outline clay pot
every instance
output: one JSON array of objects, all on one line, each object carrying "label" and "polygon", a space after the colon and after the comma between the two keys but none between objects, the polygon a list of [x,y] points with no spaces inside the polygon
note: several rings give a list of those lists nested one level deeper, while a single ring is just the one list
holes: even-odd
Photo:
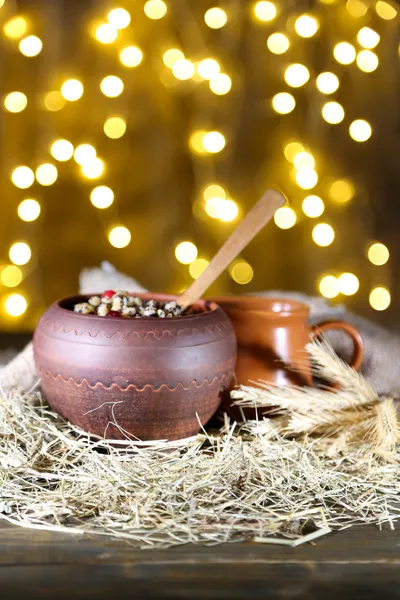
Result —
[{"label": "clay pot", "polygon": [[[223,394],[229,387],[234,371],[236,359],[236,342],[233,328],[227,316],[216,304],[200,301],[195,307],[197,314],[176,318],[162,319],[148,318],[132,319],[100,317],[75,313],[71,310],[75,303],[85,301],[90,296],[77,296],[63,299],[53,304],[40,319],[34,335],[34,356],[44,395],[52,408],[67,420],[88,432],[110,439],[137,438],[141,440],[180,439],[196,434],[218,409]],[[154,294],[136,294],[144,299],[153,298],[166,301],[177,297]]]}]

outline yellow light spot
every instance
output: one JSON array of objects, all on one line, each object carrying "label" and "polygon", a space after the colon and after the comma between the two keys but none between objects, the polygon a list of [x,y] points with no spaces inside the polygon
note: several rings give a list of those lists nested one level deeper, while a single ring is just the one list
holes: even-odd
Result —
[{"label": "yellow light spot", "polygon": [[69,79],[62,84],[61,89],[61,93],[64,98],[69,101],[77,101],[83,94],[84,89],[83,85],[79,80],[75,79]]},{"label": "yellow light spot", "polygon": [[325,120],[326,121],[331,124],[337,124],[344,120],[345,113],[343,107],[337,102],[331,101],[333,102],[328,102],[323,106],[322,111],[322,115]]},{"label": "yellow light spot", "polygon": [[103,174],[105,166],[103,160],[97,157],[92,160],[81,165],[81,171],[84,176],[90,179],[94,179],[98,178]]},{"label": "yellow light spot", "polygon": [[96,29],[95,34],[96,39],[101,43],[106,45],[112,43],[116,40],[118,36],[118,32],[115,27],[108,23],[104,23],[99,25]]},{"label": "yellow light spot", "polygon": [[285,158],[290,162],[293,162],[296,155],[299,153],[304,151],[304,148],[302,144],[298,142],[290,142],[285,146],[284,151]]},{"label": "yellow light spot", "polygon": [[347,65],[353,63],[356,57],[356,51],[353,45],[347,42],[340,42],[334,47],[333,54],[335,59],[341,64]]},{"label": "yellow light spot", "polygon": [[327,298],[333,298],[337,296],[340,292],[338,279],[332,275],[327,275],[322,277],[319,283],[319,290],[322,295]]},{"label": "yellow light spot", "polygon": [[359,18],[365,15],[368,9],[368,6],[361,0],[347,0],[346,5],[346,9],[348,13],[352,16],[356,18]]},{"label": "yellow light spot", "polygon": [[67,140],[63,139],[59,139],[54,142],[53,143],[50,148],[50,152],[53,157],[57,160],[61,162],[65,162],[72,158],[74,151],[74,147],[72,143]]},{"label": "yellow light spot", "polygon": [[377,32],[372,29],[368,27],[364,27],[360,29],[357,35],[357,39],[360,45],[366,49],[370,49],[374,48],[378,45],[380,40],[380,36]]},{"label": "yellow light spot", "polygon": [[185,57],[182,51],[178,49],[172,48],[171,48],[164,53],[163,57],[163,61],[166,66],[171,69],[177,61],[182,60],[185,58]]},{"label": "yellow light spot", "polygon": [[131,238],[131,233],[126,227],[122,226],[116,226],[111,229],[108,235],[109,243],[116,248],[123,248],[129,245]]},{"label": "yellow light spot", "polygon": [[16,266],[13,265],[9,265],[2,269],[0,275],[0,279],[3,285],[7,287],[16,287],[21,283],[22,279],[22,273],[20,269]]},{"label": "yellow light spot", "polygon": [[105,122],[103,128],[105,133],[109,138],[113,139],[117,139],[123,136],[126,130],[126,124],[125,120],[121,117],[117,116],[109,117]]},{"label": "yellow light spot", "polygon": [[167,12],[167,6],[163,0],[148,0],[144,6],[144,11],[147,17],[151,19],[156,20],[163,18]]},{"label": "yellow light spot", "polygon": [[8,94],[4,99],[4,105],[6,109],[10,112],[14,113],[18,113],[25,109],[27,105],[28,101],[27,96],[21,92],[16,91]]},{"label": "yellow light spot", "polygon": [[13,170],[11,175],[11,179],[14,185],[20,189],[24,189],[29,188],[33,184],[34,180],[34,175],[33,170],[26,166],[19,166]]},{"label": "yellow light spot", "polygon": [[330,198],[336,202],[341,203],[346,203],[352,199],[355,193],[355,188],[351,181],[345,179],[343,180],[338,180],[332,183],[329,189]]},{"label": "yellow light spot", "polygon": [[114,200],[114,193],[112,189],[106,186],[98,186],[91,191],[90,198],[91,202],[96,208],[100,209],[104,209],[110,207]]},{"label": "yellow light spot", "polygon": [[205,22],[209,27],[213,29],[217,29],[222,28],[226,24],[227,20],[227,16],[226,12],[222,9],[217,7],[213,7],[206,11],[204,18]]},{"label": "yellow light spot", "polygon": [[211,91],[217,95],[223,95],[227,94],[230,90],[232,86],[232,82],[230,77],[227,74],[221,73],[215,77],[210,80],[209,85]]},{"label": "yellow light spot", "polygon": [[192,62],[186,59],[182,59],[175,61],[172,67],[172,72],[175,77],[180,80],[188,80],[193,76],[195,72],[195,68]]},{"label": "yellow light spot", "polygon": [[323,72],[317,77],[316,84],[319,91],[323,93],[328,95],[334,93],[338,89],[339,85],[339,80],[337,76],[333,73],[329,72]]},{"label": "yellow light spot", "polygon": [[28,244],[24,242],[16,242],[10,247],[9,252],[9,257],[12,263],[19,265],[24,265],[28,263],[31,258],[31,250]]},{"label": "yellow light spot", "polygon": [[210,131],[205,134],[202,141],[205,150],[210,153],[217,153],[221,151],[225,146],[226,142],[225,138],[223,134],[217,131]]},{"label": "yellow light spot", "polygon": [[89,144],[81,144],[76,147],[74,154],[74,159],[79,165],[83,165],[87,163],[92,162],[96,157],[96,149]]},{"label": "yellow light spot", "polygon": [[112,75],[104,77],[100,84],[100,88],[103,94],[108,97],[113,97],[113,98],[118,96],[122,93],[124,88],[124,83],[119,77]]},{"label": "yellow light spot", "polygon": [[286,92],[282,92],[275,95],[272,99],[272,106],[275,111],[281,114],[287,114],[293,111],[296,105],[295,98],[290,94]]},{"label": "yellow light spot", "polygon": [[387,20],[391,20],[395,18],[397,14],[397,10],[390,4],[386,2],[380,0],[375,4],[375,9],[377,13],[382,19]]},{"label": "yellow light spot", "polygon": [[108,13],[107,19],[110,25],[117,29],[125,29],[130,24],[131,20],[131,15],[126,9],[122,8],[115,8]]},{"label": "yellow light spot", "polygon": [[39,37],[31,35],[20,41],[19,45],[19,49],[22,54],[28,57],[33,57],[38,55],[42,51],[43,44]]},{"label": "yellow light spot", "polygon": [[207,132],[206,130],[198,130],[191,134],[191,135],[189,139],[189,145],[191,149],[191,150],[199,154],[203,154],[206,152],[203,145],[203,139]]},{"label": "yellow light spot", "polygon": [[66,105],[66,101],[61,92],[57,91],[51,91],[46,94],[44,98],[44,104],[47,109],[54,112],[62,109]]},{"label": "yellow light spot", "polygon": [[315,159],[310,153],[303,151],[296,154],[293,160],[294,165],[296,169],[300,169],[305,167],[309,167],[313,168],[315,165]]},{"label": "yellow light spot", "polygon": [[372,133],[372,129],[370,125],[367,121],[362,119],[359,119],[352,122],[349,128],[349,132],[351,137],[354,141],[361,142],[365,142],[371,137]]},{"label": "yellow light spot", "polygon": [[386,264],[389,259],[389,250],[384,244],[380,243],[374,243],[369,247],[368,252],[368,258],[373,265],[380,266]]},{"label": "yellow light spot", "polygon": [[289,207],[283,206],[276,211],[274,217],[275,224],[282,229],[288,229],[294,226],[297,220],[297,216],[294,210]]},{"label": "yellow light spot", "polygon": [[349,296],[354,295],[358,291],[359,287],[359,280],[355,274],[351,273],[346,273],[341,274],[338,279],[340,293]]},{"label": "yellow light spot", "polygon": [[41,210],[40,203],[33,199],[25,199],[19,204],[18,209],[18,215],[22,220],[27,222],[31,222],[35,220],[39,217]]},{"label": "yellow light spot", "polygon": [[24,296],[20,294],[11,294],[6,298],[5,305],[5,309],[7,313],[11,316],[16,317],[20,316],[26,312],[27,306],[27,302]]},{"label": "yellow light spot", "polygon": [[360,69],[361,70],[368,73],[375,71],[379,64],[379,60],[377,55],[373,52],[369,50],[364,50],[359,52],[357,56],[357,64]]},{"label": "yellow light spot", "polygon": [[245,285],[252,281],[254,275],[254,271],[250,264],[246,261],[239,259],[233,263],[229,268],[229,272],[233,280],[237,283],[241,285]]},{"label": "yellow light spot", "polygon": [[277,13],[276,6],[271,2],[263,0],[257,2],[253,7],[253,13],[256,18],[261,21],[266,22],[272,21],[276,17]]},{"label": "yellow light spot", "polygon": [[3,27],[4,34],[8,37],[12,39],[17,39],[22,37],[25,33],[27,29],[27,24],[26,20],[22,17],[14,17],[5,23]]},{"label": "yellow light spot", "polygon": [[197,71],[201,78],[208,80],[212,79],[212,78],[217,76],[220,72],[220,65],[215,59],[209,58],[207,59],[202,59],[197,66]]},{"label": "yellow light spot", "polygon": [[206,259],[201,258],[197,258],[190,264],[189,268],[189,272],[191,276],[193,279],[197,279],[203,272],[207,267],[209,263]]},{"label": "yellow light spot", "polygon": [[183,241],[176,246],[175,251],[175,256],[178,261],[183,264],[189,264],[193,262],[197,257],[198,253],[197,247],[192,242],[188,241]]},{"label": "yellow light spot", "polygon": [[282,33],[278,32],[270,35],[267,40],[267,46],[270,51],[275,54],[279,55],[284,53],[290,48],[290,43],[288,37]]},{"label": "yellow light spot", "polygon": [[315,195],[310,195],[303,200],[302,207],[304,214],[310,218],[317,218],[323,214],[325,208],[324,203],[321,198]]},{"label": "yellow light spot", "polygon": [[312,238],[314,242],[318,245],[322,247],[326,247],[330,245],[333,241],[335,237],[335,232],[333,228],[329,224],[325,223],[318,223],[313,229],[312,234]]},{"label": "yellow light spot", "polygon": [[136,46],[128,46],[121,50],[119,55],[119,59],[124,66],[131,68],[138,66],[141,62],[143,58],[143,54],[140,48]]},{"label": "yellow light spot", "polygon": [[315,35],[319,28],[319,21],[314,17],[310,15],[304,14],[297,18],[295,25],[295,29],[298,35],[305,38],[309,38]]},{"label": "yellow light spot", "polygon": [[219,218],[220,211],[220,207],[221,203],[225,202],[225,199],[215,196],[217,197],[211,197],[206,201],[205,208],[206,213],[212,218],[216,219]]},{"label": "yellow light spot", "polygon": [[295,176],[296,182],[302,189],[311,189],[316,186],[318,180],[318,176],[316,172],[313,168],[309,167],[303,167],[297,171]]},{"label": "yellow light spot", "polygon": [[212,184],[207,186],[204,190],[203,194],[205,199],[207,200],[211,198],[216,197],[225,199],[226,197],[226,193],[225,189],[221,186],[217,184]]},{"label": "yellow light spot", "polygon": [[234,200],[228,199],[218,199],[219,201],[217,205],[217,217],[221,220],[225,222],[230,222],[234,220],[238,215],[238,207]]},{"label": "yellow light spot", "polygon": [[37,168],[35,173],[36,179],[38,183],[44,186],[49,186],[53,184],[57,180],[58,174],[57,168],[53,164],[49,163],[44,163]]},{"label": "yellow light spot", "polygon": [[310,76],[309,70],[304,65],[300,64],[291,64],[285,71],[284,78],[288,85],[292,87],[300,87],[304,85],[309,80]]},{"label": "yellow light spot", "polygon": [[378,286],[373,288],[369,296],[369,302],[371,306],[374,310],[381,311],[386,310],[389,306],[391,302],[391,297],[390,293],[388,289],[382,286]]}]

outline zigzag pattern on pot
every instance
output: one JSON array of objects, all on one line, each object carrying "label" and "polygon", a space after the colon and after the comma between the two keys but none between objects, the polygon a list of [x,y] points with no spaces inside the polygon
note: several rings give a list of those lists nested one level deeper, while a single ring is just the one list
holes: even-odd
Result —
[{"label": "zigzag pattern on pot", "polygon": [[56,375],[41,368],[38,370],[42,376],[50,378],[55,381],[59,380],[66,384],[72,383],[77,387],[81,387],[85,386],[93,390],[100,388],[107,390],[116,389],[122,392],[133,390],[137,392],[142,392],[147,388],[154,392],[158,392],[164,389],[173,392],[179,388],[186,391],[192,388],[199,389],[206,385],[211,386],[216,382],[220,384],[224,382],[229,383],[230,378],[226,373],[220,377],[215,376],[211,381],[206,378],[199,384],[194,380],[187,386],[180,382],[179,382],[173,387],[163,384],[157,388],[150,384],[146,384],[142,387],[134,384],[129,384],[126,388],[114,383],[106,385],[101,382],[97,382],[92,386],[85,377],[79,381],[78,381],[72,377],[65,378],[59,374]]},{"label": "zigzag pattern on pot", "polygon": [[132,331],[125,335],[122,332],[118,331],[108,334],[102,329],[97,331],[92,331],[88,329],[80,330],[74,329],[76,328],[66,329],[61,323],[45,320],[44,324],[56,333],[61,330],[66,335],[72,333],[77,336],[81,336],[87,333],[90,337],[94,338],[101,334],[108,339],[118,336],[122,339],[129,339],[132,337],[136,337],[139,339],[145,339],[150,336],[152,336],[156,339],[160,340],[165,337],[173,338],[182,335],[191,336],[196,332],[201,334],[208,333],[222,332],[230,329],[230,323],[224,323],[220,325],[205,326],[201,328],[184,328],[176,331],[162,330],[161,334],[158,334],[154,331],[147,331],[142,335],[136,331]]}]

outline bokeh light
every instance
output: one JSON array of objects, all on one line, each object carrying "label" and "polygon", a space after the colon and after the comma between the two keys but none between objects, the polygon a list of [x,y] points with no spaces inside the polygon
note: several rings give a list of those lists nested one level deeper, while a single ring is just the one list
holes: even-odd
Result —
[{"label": "bokeh light", "polygon": [[102,92],[105,96],[114,98],[118,96],[122,93],[124,88],[124,83],[119,77],[112,75],[104,77],[100,84],[100,88]]},{"label": "bokeh light", "polygon": [[23,295],[15,293],[8,296],[5,301],[5,309],[8,314],[13,317],[17,317],[22,315],[26,312],[27,306],[27,300]]},{"label": "bokeh light", "polygon": [[23,278],[21,270],[16,266],[12,265],[8,265],[1,270],[0,275],[0,280],[3,285],[7,287],[17,287],[21,283]]},{"label": "bokeh light", "polygon": [[163,61],[166,66],[171,69],[177,61],[185,59],[184,53],[180,50],[175,48],[171,48],[166,51],[163,56]]},{"label": "bokeh light", "polygon": [[189,141],[189,145],[192,151],[197,153],[200,154],[205,154],[206,152],[203,145],[203,139],[207,132],[207,130],[198,130],[194,132],[190,135]]},{"label": "bokeh light", "polygon": [[119,58],[122,64],[128,68],[132,68],[138,66],[142,62],[143,58],[143,52],[139,47],[131,45],[133,46],[128,46],[124,48],[120,51]]},{"label": "bokeh light", "polygon": [[381,266],[387,263],[389,259],[390,254],[388,248],[383,244],[378,242],[371,245],[368,250],[368,258],[371,263],[377,266]]},{"label": "bokeh light", "polygon": [[287,84],[292,87],[300,87],[304,85],[308,81],[310,77],[310,73],[306,66],[301,64],[292,64],[287,67],[284,74],[284,78]]},{"label": "bokeh light", "polygon": [[298,185],[300,187],[307,190],[315,187],[318,181],[318,176],[316,172],[313,168],[309,167],[303,167],[296,172],[295,178]]},{"label": "bokeh light", "polygon": [[198,250],[195,244],[189,241],[183,241],[178,244],[175,249],[175,256],[178,261],[182,264],[189,264],[193,262],[197,258]]},{"label": "bokeh light", "polygon": [[32,169],[26,166],[19,166],[12,171],[11,178],[13,184],[17,187],[21,189],[25,189],[29,187],[33,184],[35,178]]},{"label": "bokeh light", "polygon": [[27,57],[33,57],[38,55],[42,51],[43,44],[40,38],[34,35],[30,35],[20,41],[19,45],[19,49],[21,53]]},{"label": "bokeh light", "polygon": [[356,57],[356,51],[353,45],[347,42],[340,42],[334,47],[333,54],[335,59],[341,64],[348,65],[354,62]]},{"label": "bokeh light", "polygon": [[313,168],[315,165],[315,160],[311,153],[304,151],[300,151],[302,152],[299,152],[294,156],[293,163],[296,169],[300,169],[305,167],[309,167]]},{"label": "bokeh light", "polygon": [[45,109],[55,112],[60,110],[65,107],[66,101],[61,92],[57,91],[50,91],[45,95],[44,100]]},{"label": "bokeh light", "polygon": [[130,24],[131,20],[131,15],[126,9],[122,8],[116,8],[111,10],[108,14],[107,19],[110,24],[117,29],[125,29]]},{"label": "bokeh light", "polygon": [[206,212],[208,216],[215,219],[219,218],[220,211],[220,207],[221,203],[227,201],[223,198],[217,196],[215,197],[210,197],[210,198],[206,200],[205,209]]},{"label": "bokeh light", "polygon": [[213,7],[206,11],[204,18],[205,22],[207,26],[213,29],[218,29],[222,27],[226,24],[227,20],[227,16],[226,12],[222,9],[218,7]]},{"label": "bokeh light", "polygon": [[350,296],[356,294],[359,288],[359,279],[353,273],[345,272],[340,275],[338,279],[339,286],[339,290],[343,295]]},{"label": "bokeh light", "polygon": [[296,105],[295,98],[290,93],[282,92],[275,95],[272,99],[272,106],[275,111],[281,114],[287,114],[293,111]]},{"label": "bokeh light", "polygon": [[270,35],[267,40],[267,46],[270,51],[275,54],[279,55],[284,53],[290,48],[290,43],[288,38],[284,33],[277,32]]},{"label": "bokeh light", "polygon": [[343,121],[345,114],[344,110],[341,104],[335,101],[331,101],[324,104],[322,108],[322,115],[325,121],[331,124],[337,124]]},{"label": "bokeh light", "polygon": [[126,130],[126,121],[122,117],[118,116],[114,116],[107,119],[104,124],[103,128],[104,132],[109,138],[113,139],[117,139],[123,136]]},{"label": "bokeh light", "polygon": [[253,9],[253,13],[256,18],[257,19],[263,22],[267,22],[271,21],[275,18],[277,14],[277,10],[275,4],[269,1],[264,0],[260,0],[254,4]]},{"label": "bokeh light", "polygon": [[9,257],[12,263],[16,265],[25,265],[30,261],[31,257],[31,250],[29,245],[25,242],[16,242],[10,247],[9,252]]},{"label": "bokeh light", "polygon": [[189,268],[189,272],[191,276],[193,279],[197,279],[204,271],[207,267],[209,263],[206,259],[202,258],[197,258],[190,264]]},{"label": "bokeh light", "polygon": [[363,50],[358,53],[356,61],[359,68],[364,72],[369,73],[375,71],[379,64],[379,60],[378,57],[375,53],[370,50]]},{"label": "bokeh light", "polygon": [[37,219],[40,215],[41,209],[39,202],[34,199],[25,199],[19,204],[18,209],[18,215],[22,220],[27,222],[31,222]]},{"label": "bokeh light", "polygon": [[147,17],[153,20],[157,20],[162,18],[166,15],[167,11],[167,6],[163,0],[148,0],[144,6],[144,11]]},{"label": "bokeh light", "polygon": [[28,101],[27,96],[21,92],[16,91],[8,94],[4,99],[4,105],[6,109],[10,112],[14,113],[18,113],[25,109],[27,105]]},{"label": "bokeh light", "polygon": [[207,200],[214,197],[217,197],[225,199],[226,197],[226,191],[221,185],[215,184],[211,184],[205,187],[203,194],[206,201]]},{"label": "bokeh light", "polygon": [[211,58],[207,58],[199,62],[197,66],[197,71],[202,79],[209,80],[217,76],[220,72],[220,66],[217,60]]},{"label": "bokeh light", "polygon": [[317,77],[316,84],[319,91],[327,95],[334,93],[338,89],[339,85],[339,79],[334,73],[330,72],[323,72]]},{"label": "bokeh light", "polygon": [[334,228],[333,230],[332,226],[326,223],[319,223],[313,228],[312,233],[312,239],[318,246],[325,247],[329,246],[334,241],[335,235]]},{"label": "bokeh light", "polygon": [[72,158],[74,151],[74,147],[72,143],[65,139],[61,139],[54,141],[50,148],[50,152],[53,157],[57,160],[61,162],[65,162]]},{"label": "bokeh light", "polygon": [[372,134],[372,130],[371,126],[367,121],[362,119],[359,119],[354,121],[350,124],[349,133],[351,137],[354,141],[361,142],[365,142],[370,138]]},{"label": "bokeh light", "polygon": [[172,67],[172,72],[174,76],[178,79],[183,81],[189,79],[193,76],[195,72],[195,68],[194,64],[190,61],[186,59],[182,59],[175,61]]},{"label": "bokeh light", "polygon": [[217,205],[217,209],[216,210],[217,216],[221,221],[228,222],[235,220],[239,212],[238,207],[235,201],[231,199],[218,199],[219,201]]},{"label": "bokeh light", "polygon": [[289,162],[293,162],[297,154],[304,151],[304,148],[302,144],[298,142],[294,141],[285,145],[284,149],[284,153],[285,157]]},{"label": "bokeh light", "polygon": [[90,198],[91,202],[96,208],[101,209],[105,209],[112,205],[114,198],[114,192],[110,187],[106,186],[97,186],[91,191]]},{"label": "bokeh light", "polygon": [[397,15],[397,11],[394,7],[393,5],[381,0],[378,0],[378,1],[375,6],[375,9],[377,13],[382,19],[386,20],[390,20],[394,19]]},{"label": "bokeh light", "polygon": [[246,261],[241,259],[237,259],[229,268],[229,272],[233,280],[237,283],[241,285],[245,285],[251,282],[254,276],[254,271],[250,264]]},{"label": "bokeh light", "polygon": [[104,161],[97,157],[92,160],[81,165],[81,171],[84,176],[89,179],[96,179],[100,177],[104,172],[105,166]]},{"label": "bokeh light", "polygon": [[82,97],[84,90],[83,84],[79,80],[75,79],[69,79],[64,82],[61,87],[61,93],[64,98],[69,101],[76,101]]},{"label": "bokeh light", "polygon": [[318,196],[314,195],[310,195],[305,198],[302,203],[302,209],[304,214],[310,218],[317,218],[323,214],[325,207],[323,200]]},{"label": "bokeh light", "polygon": [[43,163],[36,169],[35,176],[38,183],[44,186],[49,186],[53,184],[57,179],[58,175],[58,171],[55,165],[48,163]]},{"label": "bokeh light", "polygon": [[232,83],[231,79],[227,74],[223,73],[219,73],[217,76],[212,78],[209,82],[209,86],[211,91],[217,95],[224,95],[228,93],[232,87]]},{"label": "bokeh light", "polygon": [[386,310],[389,306],[391,302],[391,296],[389,291],[386,287],[382,286],[377,286],[371,290],[369,297],[369,302],[372,308],[377,311],[381,311]]},{"label": "bokeh light", "polygon": [[368,10],[368,6],[361,0],[347,0],[346,5],[346,9],[348,13],[352,16],[356,18],[360,18],[364,16]]},{"label": "bokeh light", "polygon": [[338,279],[332,275],[326,275],[320,279],[319,284],[319,290],[321,294],[325,297],[329,299],[335,298],[340,292]]},{"label": "bokeh light", "polygon": [[116,248],[123,248],[129,245],[131,238],[131,234],[129,230],[124,226],[115,226],[109,231],[108,238],[111,245]]},{"label": "bokeh light", "polygon": [[274,217],[274,221],[277,226],[282,229],[288,229],[294,226],[297,220],[297,216],[295,212],[291,207],[283,206],[276,211]]},{"label": "bokeh light", "polygon": [[377,32],[372,29],[368,27],[364,27],[359,30],[357,35],[357,39],[359,44],[364,48],[369,49],[373,49],[378,45],[380,40],[380,36]]},{"label": "bokeh light", "polygon": [[116,40],[118,36],[118,32],[115,27],[108,23],[103,23],[98,26],[95,31],[95,36],[98,41],[103,44],[111,44]]},{"label": "bokeh light", "polygon": [[3,26],[3,31],[6,36],[12,39],[17,39],[22,37],[25,33],[27,29],[27,23],[25,19],[21,16],[17,16],[12,18],[6,22]]},{"label": "bokeh light", "polygon": [[355,188],[351,181],[345,179],[341,180],[337,180],[332,183],[329,188],[329,195],[332,200],[338,203],[346,203],[352,199],[355,193]]},{"label": "bokeh light", "polygon": [[74,154],[74,159],[79,165],[83,165],[86,163],[92,162],[96,157],[96,149],[92,145],[88,144],[81,144],[76,147]]},{"label": "bokeh light", "polygon": [[202,141],[204,149],[210,153],[217,153],[223,150],[225,146],[226,142],[224,135],[220,132],[216,131],[211,131],[206,133],[203,137]]},{"label": "bokeh light", "polygon": [[305,38],[309,38],[315,35],[319,28],[319,21],[315,17],[305,14],[298,17],[295,22],[295,27],[296,33],[300,36]]}]

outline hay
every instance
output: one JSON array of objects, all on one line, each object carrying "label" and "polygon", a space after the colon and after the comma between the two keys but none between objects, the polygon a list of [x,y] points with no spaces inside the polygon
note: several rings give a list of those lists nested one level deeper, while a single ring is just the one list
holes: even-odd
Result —
[{"label": "hay", "polygon": [[[359,439],[353,445],[337,435],[333,438],[302,435],[290,440],[277,424],[284,416],[239,424],[230,424],[227,417],[220,430],[177,442],[156,442],[145,445],[122,441],[117,448],[104,440],[94,440],[50,411],[37,391],[24,394],[13,391],[0,394],[0,518],[18,526],[84,534],[101,534],[123,539],[141,547],[166,547],[190,542],[209,545],[242,540],[295,545],[315,539],[331,531],[362,523],[393,526],[400,513],[399,453],[393,445],[379,448],[369,441]],[[389,432],[395,440],[397,433],[393,428],[393,414],[384,411],[383,419],[375,421],[382,406],[374,394],[368,403],[368,427],[375,426],[375,437],[386,438]],[[362,404],[356,408],[353,404],[332,412],[365,411]],[[293,398],[293,390],[282,388],[283,397],[288,406]],[[322,414],[325,410],[315,400],[311,396],[309,404]],[[269,393],[265,390],[250,388],[253,394]],[[307,393],[302,390],[304,401],[308,402]],[[242,403],[246,403],[242,389]]]}]

